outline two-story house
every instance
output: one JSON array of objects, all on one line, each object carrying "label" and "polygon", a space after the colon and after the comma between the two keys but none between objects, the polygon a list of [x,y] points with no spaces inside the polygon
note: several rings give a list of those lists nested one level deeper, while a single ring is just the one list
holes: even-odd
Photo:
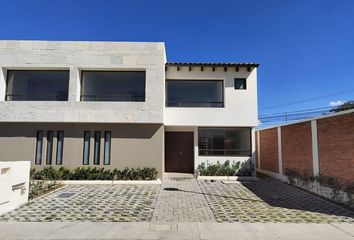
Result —
[{"label": "two-story house", "polygon": [[250,161],[254,164],[255,140],[254,130],[257,123],[257,63],[167,63],[164,43],[128,42],[23,41],[0,41],[0,161],[10,161],[31,160],[33,167],[40,168],[48,166],[73,168],[83,166],[96,166],[110,168],[141,167],[155,167],[161,177],[164,172],[194,173],[200,162],[231,161]]}]

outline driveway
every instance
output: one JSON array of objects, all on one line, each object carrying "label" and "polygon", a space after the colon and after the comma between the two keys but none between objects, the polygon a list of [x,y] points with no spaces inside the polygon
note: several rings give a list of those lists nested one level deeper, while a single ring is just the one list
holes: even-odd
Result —
[{"label": "driveway", "polygon": [[154,185],[68,185],[42,197],[38,198],[24,206],[0,217],[0,221],[5,222],[75,222],[79,221],[96,222],[149,222],[158,224],[163,223],[171,224],[175,223],[192,222],[211,223],[215,222],[224,223],[306,223],[354,223],[354,213],[346,209],[293,187],[270,178],[264,178],[260,180],[228,184],[218,181],[200,181],[189,178],[174,178],[164,180],[162,186]]}]

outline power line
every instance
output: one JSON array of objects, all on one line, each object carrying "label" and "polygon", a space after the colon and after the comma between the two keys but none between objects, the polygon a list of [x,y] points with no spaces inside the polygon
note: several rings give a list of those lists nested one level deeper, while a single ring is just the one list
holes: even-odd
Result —
[{"label": "power line", "polygon": [[262,108],[261,110],[273,109],[287,106],[294,105],[302,103],[304,103],[312,101],[329,97],[339,95],[350,92],[354,92],[354,89],[347,89],[349,90],[345,90],[328,94],[319,96],[317,97],[309,98],[292,102],[277,105],[269,106],[271,107]]}]

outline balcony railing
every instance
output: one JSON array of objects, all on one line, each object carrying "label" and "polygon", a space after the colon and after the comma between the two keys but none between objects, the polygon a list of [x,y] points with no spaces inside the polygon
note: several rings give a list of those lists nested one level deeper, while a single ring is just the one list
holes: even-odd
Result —
[{"label": "balcony railing", "polygon": [[251,156],[251,149],[200,149],[199,147],[199,155],[202,156]]},{"label": "balcony railing", "polygon": [[167,101],[166,104],[167,107],[197,107],[216,108],[220,108],[224,107],[224,103],[223,102],[219,102],[211,101],[213,102],[199,101]]},{"label": "balcony railing", "polygon": [[68,99],[68,95],[66,94],[7,94],[5,99],[7,100],[5,101],[67,101]]},{"label": "balcony railing", "polygon": [[145,100],[145,95],[110,95],[104,94],[106,95],[81,95],[80,101],[105,101],[132,102],[144,102]]}]

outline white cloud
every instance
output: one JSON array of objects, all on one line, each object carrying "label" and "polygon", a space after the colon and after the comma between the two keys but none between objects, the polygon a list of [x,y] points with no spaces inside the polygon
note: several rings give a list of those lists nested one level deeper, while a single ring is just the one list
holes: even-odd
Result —
[{"label": "white cloud", "polygon": [[329,104],[330,107],[334,107],[339,106],[345,103],[344,101],[338,100],[336,101],[331,101]]}]

